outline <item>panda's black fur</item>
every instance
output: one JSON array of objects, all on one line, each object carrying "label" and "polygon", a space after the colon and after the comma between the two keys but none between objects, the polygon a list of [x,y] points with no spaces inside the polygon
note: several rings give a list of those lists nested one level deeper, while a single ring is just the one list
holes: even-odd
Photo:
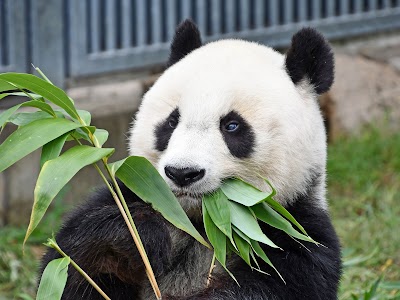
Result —
[{"label": "panda's black fur", "polygon": [[[320,207],[314,189],[321,182],[321,173],[309,171],[313,173],[305,193],[299,194],[295,200],[288,203],[287,209],[303,226],[310,236],[324,246],[319,246],[309,243],[302,245],[279,230],[264,224],[260,224],[272,241],[281,247],[284,251],[264,246],[265,251],[283,278],[285,282],[266,264],[260,261],[260,268],[271,275],[267,275],[251,270],[241,259],[236,259],[230,266],[230,270],[238,280],[240,287],[225,272],[215,274],[208,288],[204,283],[198,284],[204,288],[186,291],[184,286],[179,288],[186,293],[178,295],[163,295],[163,299],[212,299],[216,300],[241,299],[245,300],[274,299],[299,300],[303,299],[324,300],[337,299],[337,291],[341,270],[340,245],[326,209]],[[83,268],[112,299],[143,299],[142,289],[148,285],[143,264],[129,232],[110,193],[106,188],[102,188],[92,195],[88,201],[74,210],[69,216],[56,237],[58,244],[75,262]],[[194,258],[200,246],[194,239],[187,237],[187,242],[180,245],[179,251],[174,250],[174,239],[171,234],[171,227],[162,217],[121,183],[122,191],[127,202],[158,281],[177,272],[183,273],[187,270],[187,281],[198,279],[192,272],[197,268]],[[287,71],[295,83],[307,77],[318,93],[329,88],[333,74],[333,62],[329,47],[323,38],[315,30],[305,29],[296,35],[286,60]],[[202,45],[196,26],[187,20],[178,29],[172,47],[169,65],[173,65],[194,49]],[[62,299],[104,299],[83,278],[71,265],[68,271],[69,276]],[[312,54],[298,54],[303,40],[316,43]],[[321,67],[310,67],[310,56],[320,55],[326,58],[327,63]],[[43,258],[41,272],[50,260],[61,256],[51,248]],[[192,221],[201,234],[205,236],[203,224],[195,217]],[[159,149],[167,146],[169,137],[159,145]],[[205,265],[209,266],[210,261],[203,261]],[[295,57],[303,62],[298,63]],[[251,154],[246,152],[243,157]],[[300,42],[296,37],[302,37]]]}]

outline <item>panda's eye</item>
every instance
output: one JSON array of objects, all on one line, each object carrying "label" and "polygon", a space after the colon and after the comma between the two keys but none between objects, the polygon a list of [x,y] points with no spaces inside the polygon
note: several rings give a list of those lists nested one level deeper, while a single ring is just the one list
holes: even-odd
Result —
[{"label": "panda's eye", "polygon": [[225,126],[225,130],[228,132],[235,132],[239,127],[239,123],[236,121],[232,121],[228,122]]},{"label": "panda's eye", "polygon": [[175,129],[177,126],[178,125],[178,121],[174,118],[170,118],[168,122],[168,124],[171,128]]}]

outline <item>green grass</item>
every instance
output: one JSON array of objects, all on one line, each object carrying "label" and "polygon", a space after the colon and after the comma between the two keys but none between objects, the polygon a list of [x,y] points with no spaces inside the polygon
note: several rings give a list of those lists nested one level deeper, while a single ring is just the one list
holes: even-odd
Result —
[{"label": "green grass", "polygon": [[29,300],[34,299],[37,287],[37,272],[41,258],[45,250],[46,250],[42,243],[55,232],[57,232],[61,222],[63,213],[70,208],[60,201],[66,190],[64,189],[49,210],[49,212],[44,218],[42,222],[33,233],[30,237],[23,252],[22,243],[25,236],[27,226],[17,227],[13,227],[9,226],[0,228],[0,300],[18,299]]},{"label": "green grass", "polygon": [[[341,286],[340,299],[352,299],[351,294],[358,295],[360,300],[365,298],[359,296],[371,287],[382,276],[382,281],[378,286],[376,299],[400,299],[400,236],[399,232],[400,216],[400,133],[390,133],[370,128],[358,137],[342,138],[329,147],[328,174],[328,185],[331,214],[334,224],[342,243],[344,260],[347,265],[344,269]],[[397,289],[389,286],[388,282],[397,282]]]},{"label": "green grass", "polygon": [[[339,299],[400,299],[400,221],[400,133],[389,133],[383,130],[367,129],[359,137],[346,137],[337,141],[329,147],[328,173],[328,185],[331,216],[342,243],[344,260],[347,265],[344,269],[341,285]],[[0,299],[30,299],[35,296],[37,266],[44,249],[41,245],[60,224],[61,215],[66,209],[60,201],[55,202],[61,203],[54,207],[31,237],[23,257],[21,246],[25,232],[25,228],[8,227],[0,229]],[[364,297],[364,292],[370,290],[381,277],[376,293],[375,298]]]}]

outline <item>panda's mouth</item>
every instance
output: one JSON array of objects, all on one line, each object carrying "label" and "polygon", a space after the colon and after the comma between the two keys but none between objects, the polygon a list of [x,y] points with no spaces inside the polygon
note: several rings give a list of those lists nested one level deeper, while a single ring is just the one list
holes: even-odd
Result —
[{"label": "panda's mouth", "polygon": [[173,192],[177,198],[189,198],[200,199],[204,196],[203,195],[202,193],[197,193],[185,191],[179,190],[181,191],[173,191]]}]

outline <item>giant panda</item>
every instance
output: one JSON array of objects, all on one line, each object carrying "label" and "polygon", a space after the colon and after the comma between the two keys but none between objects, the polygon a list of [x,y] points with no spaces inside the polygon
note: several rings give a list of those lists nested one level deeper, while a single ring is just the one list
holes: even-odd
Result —
[{"label": "giant panda", "polygon": [[[178,26],[172,42],[167,69],[144,96],[130,133],[129,154],[146,157],[158,170],[170,187],[198,230],[204,235],[201,212],[202,195],[217,190],[224,178],[239,177],[266,191],[270,190],[257,174],[267,177],[277,191],[276,199],[288,209],[314,239],[324,246],[318,246],[309,243],[304,247],[284,233],[262,223],[262,230],[282,249],[263,248],[281,274],[284,281],[267,265],[260,262],[261,267],[268,275],[251,270],[246,263],[235,255],[230,256],[227,262],[228,268],[237,278],[239,285],[218,265],[214,271],[211,283],[205,286],[212,256],[212,252],[185,233],[169,224],[163,217],[124,186],[122,190],[147,252],[164,299],[241,299],[246,300],[277,299],[337,299],[338,284],[341,272],[340,245],[330,219],[325,194],[326,162],[326,135],[317,100],[318,95],[328,90],[333,82],[334,72],[333,54],[329,45],[322,35],[312,28],[304,28],[295,34],[285,56],[261,44],[233,39],[216,41],[203,45],[196,25],[188,19]],[[62,249],[85,270],[112,299],[155,299],[142,262],[126,226],[108,189],[100,189],[84,204],[75,209],[66,220],[56,238]],[[67,282],[62,299],[103,299],[73,268],[69,267]],[[59,256],[52,248],[44,257],[42,267]]]}]

